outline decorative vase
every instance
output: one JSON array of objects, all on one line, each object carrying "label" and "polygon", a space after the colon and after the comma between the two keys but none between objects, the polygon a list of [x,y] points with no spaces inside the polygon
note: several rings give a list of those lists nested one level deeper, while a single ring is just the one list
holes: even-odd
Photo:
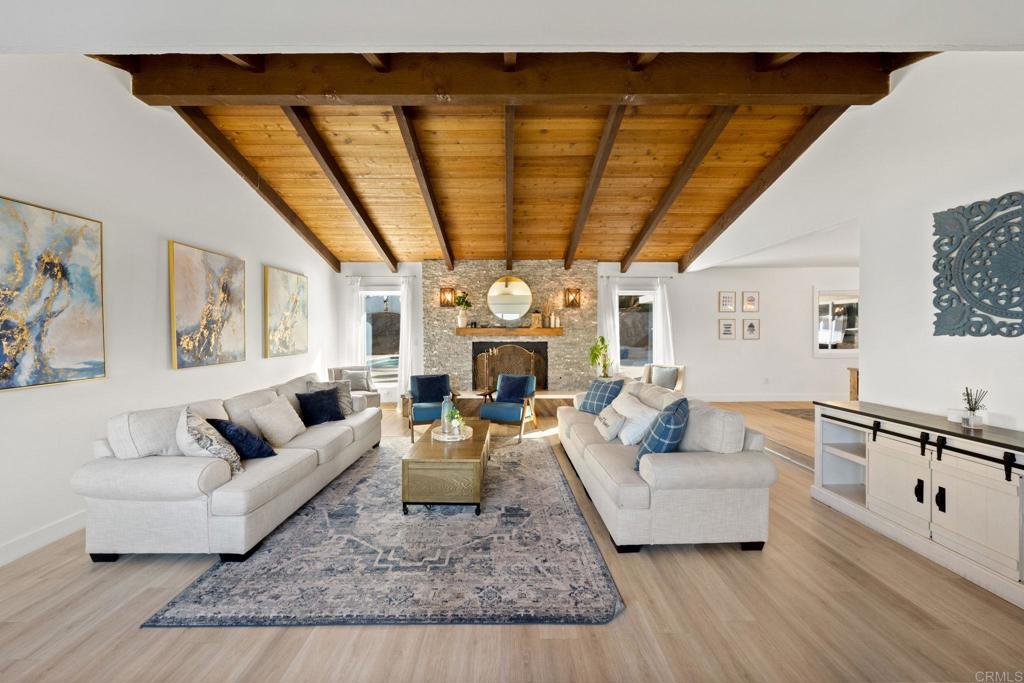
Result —
[{"label": "decorative vase", "polygon": [[443,399],[441,409],[442,429],[443,433],[448,434],[452,432],[452,421],[449,416],[451,411],[453,408],[453,403],[451,398],[451,394],[446,394]]},{"label": "decorative vase", "polygon": [[976,413],[978,412],[968,411],[962,418],[961,424],[965,429],[972,430],[980,429],[982,427],[983,423],[981,416]]},{"label": "decorative vase", "polygon": [[466,308],[460,308],[457,317],[457,326],[461,328],[467,327],[468,323],[468,313]]}]

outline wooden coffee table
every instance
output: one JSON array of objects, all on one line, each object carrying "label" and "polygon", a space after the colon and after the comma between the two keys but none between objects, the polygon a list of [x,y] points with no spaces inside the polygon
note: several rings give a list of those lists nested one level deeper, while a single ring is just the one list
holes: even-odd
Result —
[{"label": "wooden coffee table", "polygon": [[473,429],[472,439],[456,442],[433,441],[431,434],[433,428],[440,425],[440,421],[435,421],[402,459],[402,502],[403,514],[408,514],[408,505],[454,504],[459,505],[475,505],[475,514],[479,515],[481,511],[482,484],[489,452],[489,437],[490,421],[476,418],[466,418],[466,425]]}]

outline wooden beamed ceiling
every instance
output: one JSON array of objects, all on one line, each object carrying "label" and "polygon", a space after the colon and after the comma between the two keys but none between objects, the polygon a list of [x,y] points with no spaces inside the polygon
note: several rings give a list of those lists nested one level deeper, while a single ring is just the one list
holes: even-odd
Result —
[{"label": "wooden beamed ceiling", "polygon": [[921,59],[920,54],[716,54],[643,53],[623,54],[500,54],[484,55],[151,55],[96,58],[132,72],[133,93],[148,104],[170,105],[329,262],[383,260],[394,271],[399,262],[443,259],[450,269],[460,259],[502,259],[511,270],[514,260],[562,259],[568,269],[579,258],[621,262],[623,273],[636,261],[677,261],[683,271],[852,104],[871,104],[888,94],[890,69]]}]

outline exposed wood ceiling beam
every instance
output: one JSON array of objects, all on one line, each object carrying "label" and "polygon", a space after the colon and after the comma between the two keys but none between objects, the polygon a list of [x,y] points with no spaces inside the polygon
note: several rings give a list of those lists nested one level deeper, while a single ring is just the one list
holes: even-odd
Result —
[{"label": "exposed wood ceiling beam", "polygon": [[94,55],[86,55],[95,60],[108,65],[125,71],[131,74],[135,74],[139,71],[140,59],[137,55]]},{"label": "exposed wood ceiling beam", "polygon": [[599,188],[603,174],[612,150],[616,136],[621,124],[625,109],[624,105],[615,105],[610,108],[590,172],[564,259],[565,263],[565,270],[571,268],[580,241],[595,197]]},{"label": "exposed wood ceiling beam", "polygon": [[511,271],[513,260],[513,250],[512,246],[513,238],[514,208],[514,126],[515,110],[513,106],[506,105],[504,111],[505,175],[505,217],[506,269]]},{"label": "exposed wood ceiling beam", "polygon": [[644,53],[630,53],[630,68],[635,71],[641,71],[645,69],[647,65],[651,63],[660,53],[656,52],[648,52]]},{"label": "exposed wood ceiling beam", "polygon": [[503,71],[510,72],[516,71],[517,65],[517,53],[513,52],[505,52],[503,55]]},{"label": "exposed wood ceiling beam", "polygon": [[252,105],[306,106],[351,104],[360,105],[414,106],[436,104],[494,105],[575,104],[609,105],[680,104],[742,105],[749,104],[848,105],[873,103],[889,93],[889,75],[880,69],[878,53],[807,53],[778,71],[756,72],[748,53],[660,53],[656,67],[639,73],[622,68],[622,55],[602,53],[535,54],[513,74],[495,73],[493,54],[398,54],[392,55],[389,74],[369,72],[361,56],[349,54],[295,54],[267,61],[264,73],[254,74],[235,68],[218,55],[145,55],[133,80],[133,93],[148,104],[180,106]]},{"label": "exposed wood ceiling beam", "polygon": [[258,73],[263,72],[265,60],[263,55],[255,54],[221,54],[221,56],[229,62],[241,68],[251,72]]},{"label": "exposed wood ceiling beam", "polygon": [[324,258],[334,271],[340,272],[340,261],[302,220],[260,175],[257,171],[232,144],[227,138],[200,109],[189,107],[176,107],[175,110],[196,133],[268,203],[308,244]]},{"label": "exposed wood ceiling beam", "polygon": [[361,53],[363,58],[379,73],[388,73],[390,69],[390,55],[386,54],[370,53]]},{"label": "exposed wood ceiling beam", "polygon": [[423,156],[416,133],[406,109],[395,105],[393,110],[408,153],[418,183],[439,243],[443,258],[449,270],[454,270],[454,261],[449,238],[441,222],[436,202],[423,162]]},{"label": "exposed wood ceiling beam", "polygon": [[758,53],[755,60],[756,64],[756,70],[760,72],[776,70],[781,68],[790,62],[801,54],[800,52],[781,52],[779,53]]},{"label": "exposed wood ceiling beam", "polygon": [[827,106],[820,108],[775,157],[766,165],[755,179],[695,243],[679,262],[679,272],[683,272],[744,212],[847,110],[846,106]]},{"label": "exposed wood ceiling beam", "polygon": [[381,258],[388,266],[392,272],[397,272],[397,260],[350,184],[343,171],[315,126],[308,112],[302,107],[282,107],[283,111],[342,200],[346,205]]},{"label": "exposed wood ceiling beam", "polygon": [[736,111],[737,106],[721,106],[715,108],[675,173],[670,183],[647,219],[620,264],[620,271],[624,273],[628,270],[702,162]]}]

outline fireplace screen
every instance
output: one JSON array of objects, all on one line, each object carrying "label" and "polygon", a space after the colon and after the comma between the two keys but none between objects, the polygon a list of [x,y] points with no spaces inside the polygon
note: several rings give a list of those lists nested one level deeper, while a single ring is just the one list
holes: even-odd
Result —
[{"label": "fireplace screen", "polygon": [[537,377],[537,390],[547,389],[547,342],[473,342],[473,390],[493,389],[496,385],[498,375],[504,374],[533,375]]}]

